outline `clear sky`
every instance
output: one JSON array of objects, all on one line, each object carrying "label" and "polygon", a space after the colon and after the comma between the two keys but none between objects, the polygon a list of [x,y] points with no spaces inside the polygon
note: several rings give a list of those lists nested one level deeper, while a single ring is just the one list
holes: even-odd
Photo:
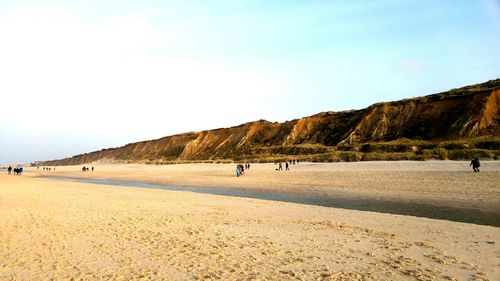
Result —
[{"label": "clear sky", "polygon": [[395,100],[439,92],[500,77],[500,3],[494,0],[407,1],[403,0],[359,1],[242,1],[105,1],[0,1],[0,164],[53,159],[183,132],[232,126],[255,120],[284,121],[322,112],[364,108],[375,102]]}]

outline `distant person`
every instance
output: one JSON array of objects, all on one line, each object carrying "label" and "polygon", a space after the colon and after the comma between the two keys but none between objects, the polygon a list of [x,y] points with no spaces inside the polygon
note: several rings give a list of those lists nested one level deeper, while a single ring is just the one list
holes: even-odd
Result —
[{"label": "distant person", "polygon": [[86,167],[84,165],[82,168],[83,173],[84,172],[86,171]]},{"label": "distant person", "polygon": [[283,170],[282,165],[282,163],[280,162],[278,163],[279,167],[278,165],[278,171],[282,171]]},{"label": "distant person", "polygon": [[54,171],[56,170],[56,167],[53,167]]},{"label": "distant person", "polygon": [[475,157],[471,159],[470,167],[471,165],[472,167],[474,172],[480,172],[479,168],[480,166],[480,162],[478,157]]},{"label": "distant person", "polygon": [[94,167],[92,165],[91,169],[92,173],[94,171]]},{"label": "distant person", "polygon": [[240,167],[238,164],[236,167],[236,176],[239,177],[240,175]]},{"label": "distant person", "polygon": [[289,171],[289,164],[287,161],[285,164],[285,170],[288,171]]},{"label": "distant person", "polygon": [[10,175],[12,171],[12,167],[10,165],[7,170],[8,170],[8,174]]},{"label": "distant person", "polygon": [[18,166],[19,167],[14,168],[13,170],[15,175],[21,175],[23,171],[23,168]]},{"label": "distant person", "polygon": [[295,161],[297,160],[293,159],[292,162],[293,165],[295,165]]}]

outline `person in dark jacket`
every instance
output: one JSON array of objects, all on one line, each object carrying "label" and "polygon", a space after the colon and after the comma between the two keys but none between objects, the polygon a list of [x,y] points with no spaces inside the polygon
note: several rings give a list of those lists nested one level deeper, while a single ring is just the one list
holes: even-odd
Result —
[{"label": "person in dark jacket", "polygon": [[475,157],[471,159],[470,167],[471,165],[472,167],[474,172],[480,172],[479,168],[480,166],[480,162],[478,157]]}]

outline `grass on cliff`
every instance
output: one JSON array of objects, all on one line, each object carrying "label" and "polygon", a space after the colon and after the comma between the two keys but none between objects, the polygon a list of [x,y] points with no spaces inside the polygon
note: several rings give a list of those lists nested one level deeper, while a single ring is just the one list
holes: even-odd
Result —
[{"label": "grass on cliff", "polygon": [[390,161],[401,160],[412,160],[421,161],[433,159],[446,160],[468,160],[474,157],[478,157],[482,159],[498,159],[500,156],[500,138],[493,136],[488,137],[468,138],[456,140],[431,141],[419,140],[400,139],[392,141],[384,142],[356,143],[352,144],[340,144],[335,147],[303,144],[294,146],[277,146],[253,149],[253,153],[242,155],[237,155],[235,161],[267,162],[286,161],[292,159],[300,159],[301,161],[324,162],[342,162],[386,160]]},{"label": "grass on cliff", "polygon": [[150,164],[202,163],[217,163],[250,162],[254,163],[265,162],[282,162],[297,159],[301,161],[320,162],[345,162],[386,160],[387,161],[406,160],[423,161],[432,159],[445,160],[468,160],[475,156],[481,159],[500,159],[500,138],[493,136],[489,137],[467,138],[456,140],[432,141],[401,139],[385,142],[379,142],[344,144],[333,147],[314,144],[305,144],[282,146],[258,147],[247,147],[239,153],[235,152],[231,157],[213,155],[211,159],[205,160],[191,160],[187,161],[166,159],[146,161],[143,163]]}]

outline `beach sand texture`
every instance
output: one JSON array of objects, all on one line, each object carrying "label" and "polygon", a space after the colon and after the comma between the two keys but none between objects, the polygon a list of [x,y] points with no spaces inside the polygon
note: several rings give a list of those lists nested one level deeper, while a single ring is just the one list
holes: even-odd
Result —
[{"label": "beach sand texture", "polygon": [[290,165],[290,172],[279,172],[275,170],[278,166],[274,164],[252,164],[251,169],[242,177],[235,177],[235,164],[187,164],[165,165],[121,164],[105,165],[97,163],[95,172],[81,172],[82,166],[67,166],[57,167],[55,171],[45,172],[41,169],[29,168],[33,175],[69,177],[144,182],[169,186],[222,187],[261,191],[273,191],[298,195],[332,197],[347,197],[411,201],[463,208],[478,208],[500,212],[500,161],[482,161],[481,173],[473,173],[467,161],[378,161],[374,162],[326,163],[301,163],[297,165]]},{"label": "beach sand texture", "polygon": [[[131,188],[58,181],[32,177],[44,173],[30,167],[24,176],[0,175],[0,280],[100,279],[105,280],[184,280],[188,279],[233,280],[261,279],[284,280],[497,280],[500,275],[500,228],[430,219],[249,199],[150,189]],[[178,183],[203,183],[196,175],[208,180],[208,185],[228,186],[241,179],[250,189],[264,185],[279,189],[286,176],[267,171],[273,164],[256,165],[243,177],[236,179],[231,170],[226,177],[225,165],[198,165],[161,166],[163,167],[133,165],[97,166],[94,177],[115,171],[117,177],[153,178],[167,177],[175,170]],[[468,196],[475,202],[498,203],[498,189],[491,181],[499,176],[496,161],[485,165],[484,173],[473,174],[466,169],[458,172],[454,162],[441,164],[443,175],[437,176],[443,189],[436,190],[437,197],[444,197],[448,187],[459,200]],[[361,175],[373,173],[372,179],[389,164],[354,163],[353,165],[304,165],[303,175],[327,173],[329,169],[346,170],[345,182],[358,171]],[[384,192],[392,196],[393,182],[412,181],[398,175],[425,173],[440,163],[422,162],[411,168],[411,164],[397,163],[392,165],[404,165],[390,178],[371,190],[359,183],[361,192]],[[458,185],[448,173],[471,177],[476,176],[476,182],[485,182],[476,191],[456,190],[451,186]],[[319,188],[317,192],[328,188],[319,177],[317,184],[310,178],[301,180]],[[57,167],[56,173],[77,174],[76,167]],[[402,197],[403,183],[393,193]],[[292,176],[293,169],[288,176],[300,182],[301,174]],[[423,193],[432,193],[432,188],[422,186]],[[293,190],[300,188],[298,184],[289,186]],[[263,175],[259,183],[259,169]]]}]

